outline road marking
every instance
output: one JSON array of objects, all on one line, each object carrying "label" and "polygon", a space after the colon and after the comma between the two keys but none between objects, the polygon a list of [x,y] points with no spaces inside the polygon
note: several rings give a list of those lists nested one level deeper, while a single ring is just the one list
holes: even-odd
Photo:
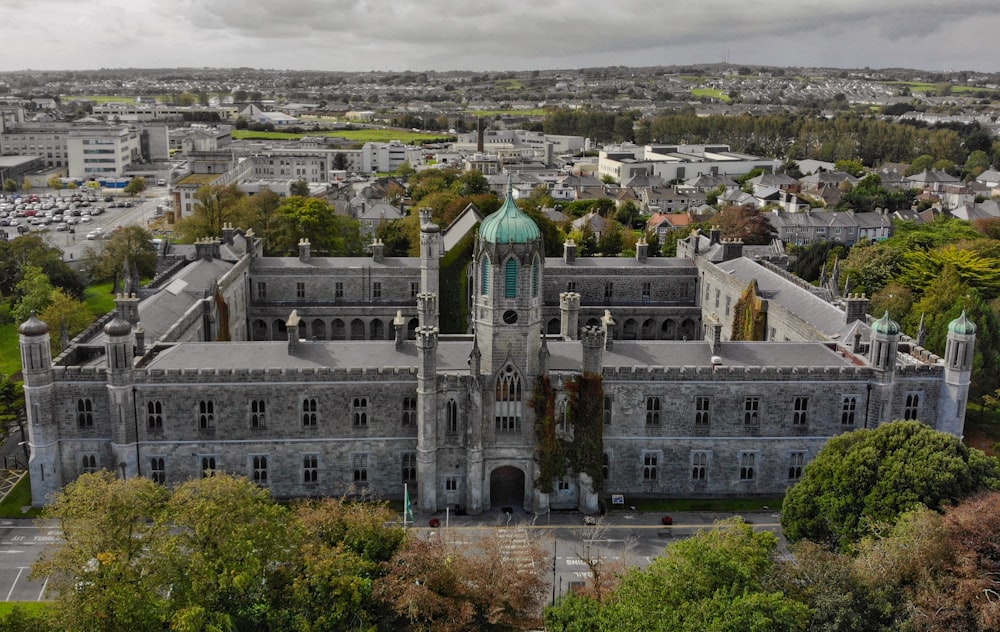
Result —
[{"label": "road marking", "polygon": [[46,577],[38,597],[37,601],[42,601],[45,592],[47,588],[47,586],[49,579],[50,578]]},{"label": "road marking", "polygon": [[14,580],[10,589],[6,597],[5,601],[9,602],[17,582],[24,571],[27,567],[18,567],[18,573]]}]

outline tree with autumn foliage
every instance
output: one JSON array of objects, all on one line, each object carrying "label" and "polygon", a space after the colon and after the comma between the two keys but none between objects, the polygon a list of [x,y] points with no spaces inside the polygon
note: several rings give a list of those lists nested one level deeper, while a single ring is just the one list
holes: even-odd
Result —
[{"label": "tree with autumn foliage", "polygon": [[738,239],[748,245],[762,245],[770,243],[778,234],[763,210],[747,206],[734,206],[727,207],[714,216],[710,222],[711,226],[721,229],[723,238]]},{"label": "tree with autumn foliage", "polygon": [[520,547],[518,555],[510,555],[510,537],[518,531],[498,528],[496,532],[469,544],[450,543],[443,535],[426,538],[410,538],[399,553],[385,565],[385,576],[376,582],[375,595],[394,615],[398,622],[390,628],[419,631],[430,630],[446,632],[531,630],[540,627],[542,606],[549,587],[545,579],[548,553],[534,546]]}]

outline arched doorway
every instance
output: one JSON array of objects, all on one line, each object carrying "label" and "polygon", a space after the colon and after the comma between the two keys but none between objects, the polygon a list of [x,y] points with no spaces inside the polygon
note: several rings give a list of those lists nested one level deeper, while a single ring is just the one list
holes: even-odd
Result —
[{"label": "arched doorway", "polygon": [[523,471],[515,467],[505,466],[496,469],[491,473],[490,482],[490,503],[492,508],[499,508],[507,506],[517,508],[524,508],[525,480],[525,475]]}]

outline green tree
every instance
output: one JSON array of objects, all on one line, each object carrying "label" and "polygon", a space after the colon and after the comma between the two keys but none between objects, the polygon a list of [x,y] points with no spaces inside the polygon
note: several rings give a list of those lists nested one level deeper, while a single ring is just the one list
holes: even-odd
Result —
[{"label": "green tree", "polygon": [[43,517],[58,522],[65,543],[46,552],[33,568],[32,576],[36,578],[48,577],[49,586],[55,593],[55,618],[63,630],[80,632],[154,630],[163,629],[169,607],[159,561],[149,547],[165,538],[169,526],[160,518],[170,492],[146,478],[120,479],[110,472],[103,472],[84,474],[57,494],[54,501],[43,513]]},{"label": "green tree", "polygon": [[997,460],[963,444],[957,437],[937,431],[919,422],[898,421],[870,430],[856,430],[830,439],[806,468],[803,478],[785,494],[781,522],[789,541],[808,539],[834,549],[850,549],[877,524],[893,524],[900,515],[919,504],[935,510],[986,489],[1000,488],[1000,467]]},{"label": "green tree", "polygon": [[309,197],[310,193],[308,183],[304,179],[300,179],[290,184],[290,194],[293,196]]},{"label": "green tree", "polygon": [[52,303],[53,286],[40,267],[34,266],[25,266],[23,279],[18,283],[15,289],[16,293],[20,297],[12,310],[12,315],[18,323],[28,320],[32,312],[38,314]]},{"label": "green tree", "polygon": [[119,281],[124,281],[121,276],[125,264],[141,278],[151,278],[156,274],[157,250],[152,241],[153,235],[143,227],[130,224],[113,232],[111,238],[99,247],[88,247],[86,251],[89,272],[92,278],[98,281],[114,281],[117,287]]},{"label": "green tree", "polygon": [[305,238],[309,240],[315,254],[323,256],[347,256],[360,255],[363,249],[358,220],[337,215],[333,207],[323,200],[316,198],[293,197],[283,201],[276,211],[275,229],[271,232],[268,242],[268,256],[289,256],[297,253],[297,245],[300,239]]},{"label": "green tree", "polygon": [[864,173],[864,165],[860,160],[854,159],[842,159],[835,162],[835,170],[845,172],[855,177],[861,177]]},{"label": "green tree", "polygon": [[16,285],[24,276],[26,266],[35,266],[41,268],[54,286],[61,288],[74,297],[81,298],[86,287],[81,276],[70,268],[62,259],[62,251],[58,248],[47,245],[39,235],[25,235],[9,241],[0,240],[0,295],[17,297]]},{"label": "green tree", "polygon": [[62,181],[59,176],[53,176],[47,181],[47,186],[55,190],[61,190],[64,186]]},{"label": "green tree", "polygon": [[[722,631],[733,630],[788,631],[805,630],[809,620],[809,608],[804,604],[789,598],[766,583],[774,568],[774,552],[777,546],[777,536],[768,532],[755,533],[750,525],[738,520],[718,523],[713,529],[672,544],[645,569],[631,569],[625,573],[615,591],[604,603],[584,605],[574,599],[562,601],[546,612],[546,620],[561,621],[564,630],[668,631]],[[567,626],[568,615],[560,610],[568,605],[577,621],[571,626]],[[598,627],[590,627],[584,617],[589,615],[599,623]]]},{"label": "green tree", "polygon": [[469,196],[485,194],[490,192],[489,183],[483,174],[477,170],[465,172],[455,180],[452,186],[453,190],[460,196]]},{"label": "green tree", "polygon": [[208,237],[215,237],[221,235],[223,225],[233,221],[237,218],[245,194],[234,185],[226,186],[202,186],[194,194],[196,201],[191,215],[187,216],[177,222],[175,230],[184,242],[192,242],[197,239]]},{"label": "green tree", "polygon": [[61,334],[62,326],[66,327],[69,338],[71,339],[84,330],[93,322],[94,318],[85,303],[70,296],[60,289],[54,288],[51,294],[49,305],[38,314],[38,318],[48,324],[52,333],[50,340],[52,356],[57,356],[62,350]]},{"label": "green tree", "polygon": [[3,187],[4,191],[8,193],[13,193],[18,190],[19,186],[16,180],[8,178],[9,179],[4,180]]},{"label": "green tree", "polygon": [[[0,432],[4,439],[16,430],[24,432],[26,423],[26,413],[23,383],[14,381],[8,376],[0,374]],[[28,456],[25,444],[25,463]]]},{"label": "green tree", "polygon": [[132,197],[136,197],[146,190],[147,186],[145,178],[142,176],[135,176],[128,183],[123,190],[125,194]]},{"label": "green tree", "polygon": [[204,630],[264,630],[264,620],[279,571],[299,542],[299,535],[293,527],[286,508],[274,502],[267,491],[244,478],[220,474],[185,482],[175,489],[166,505],[164,516],[172,527],[154,554],[167,576],[166,586],[170,586],[171,628],[180,632],[194,632]]}]

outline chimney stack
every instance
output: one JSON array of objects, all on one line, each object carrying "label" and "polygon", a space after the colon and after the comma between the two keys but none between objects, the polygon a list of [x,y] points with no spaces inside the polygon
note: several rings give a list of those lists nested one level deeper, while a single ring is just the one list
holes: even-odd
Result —
[{"label": "chimney stack", "polygon": [[311,255],[311,245],[308,239],[302,237],[298,242],[299,258],[301,262],[309,262]]},{"label": "chimney stack", "polygon": [[575,262],[577,247],[576,243],[571,238],[567,238],[564,244],[564,263],[571,264]]}]

